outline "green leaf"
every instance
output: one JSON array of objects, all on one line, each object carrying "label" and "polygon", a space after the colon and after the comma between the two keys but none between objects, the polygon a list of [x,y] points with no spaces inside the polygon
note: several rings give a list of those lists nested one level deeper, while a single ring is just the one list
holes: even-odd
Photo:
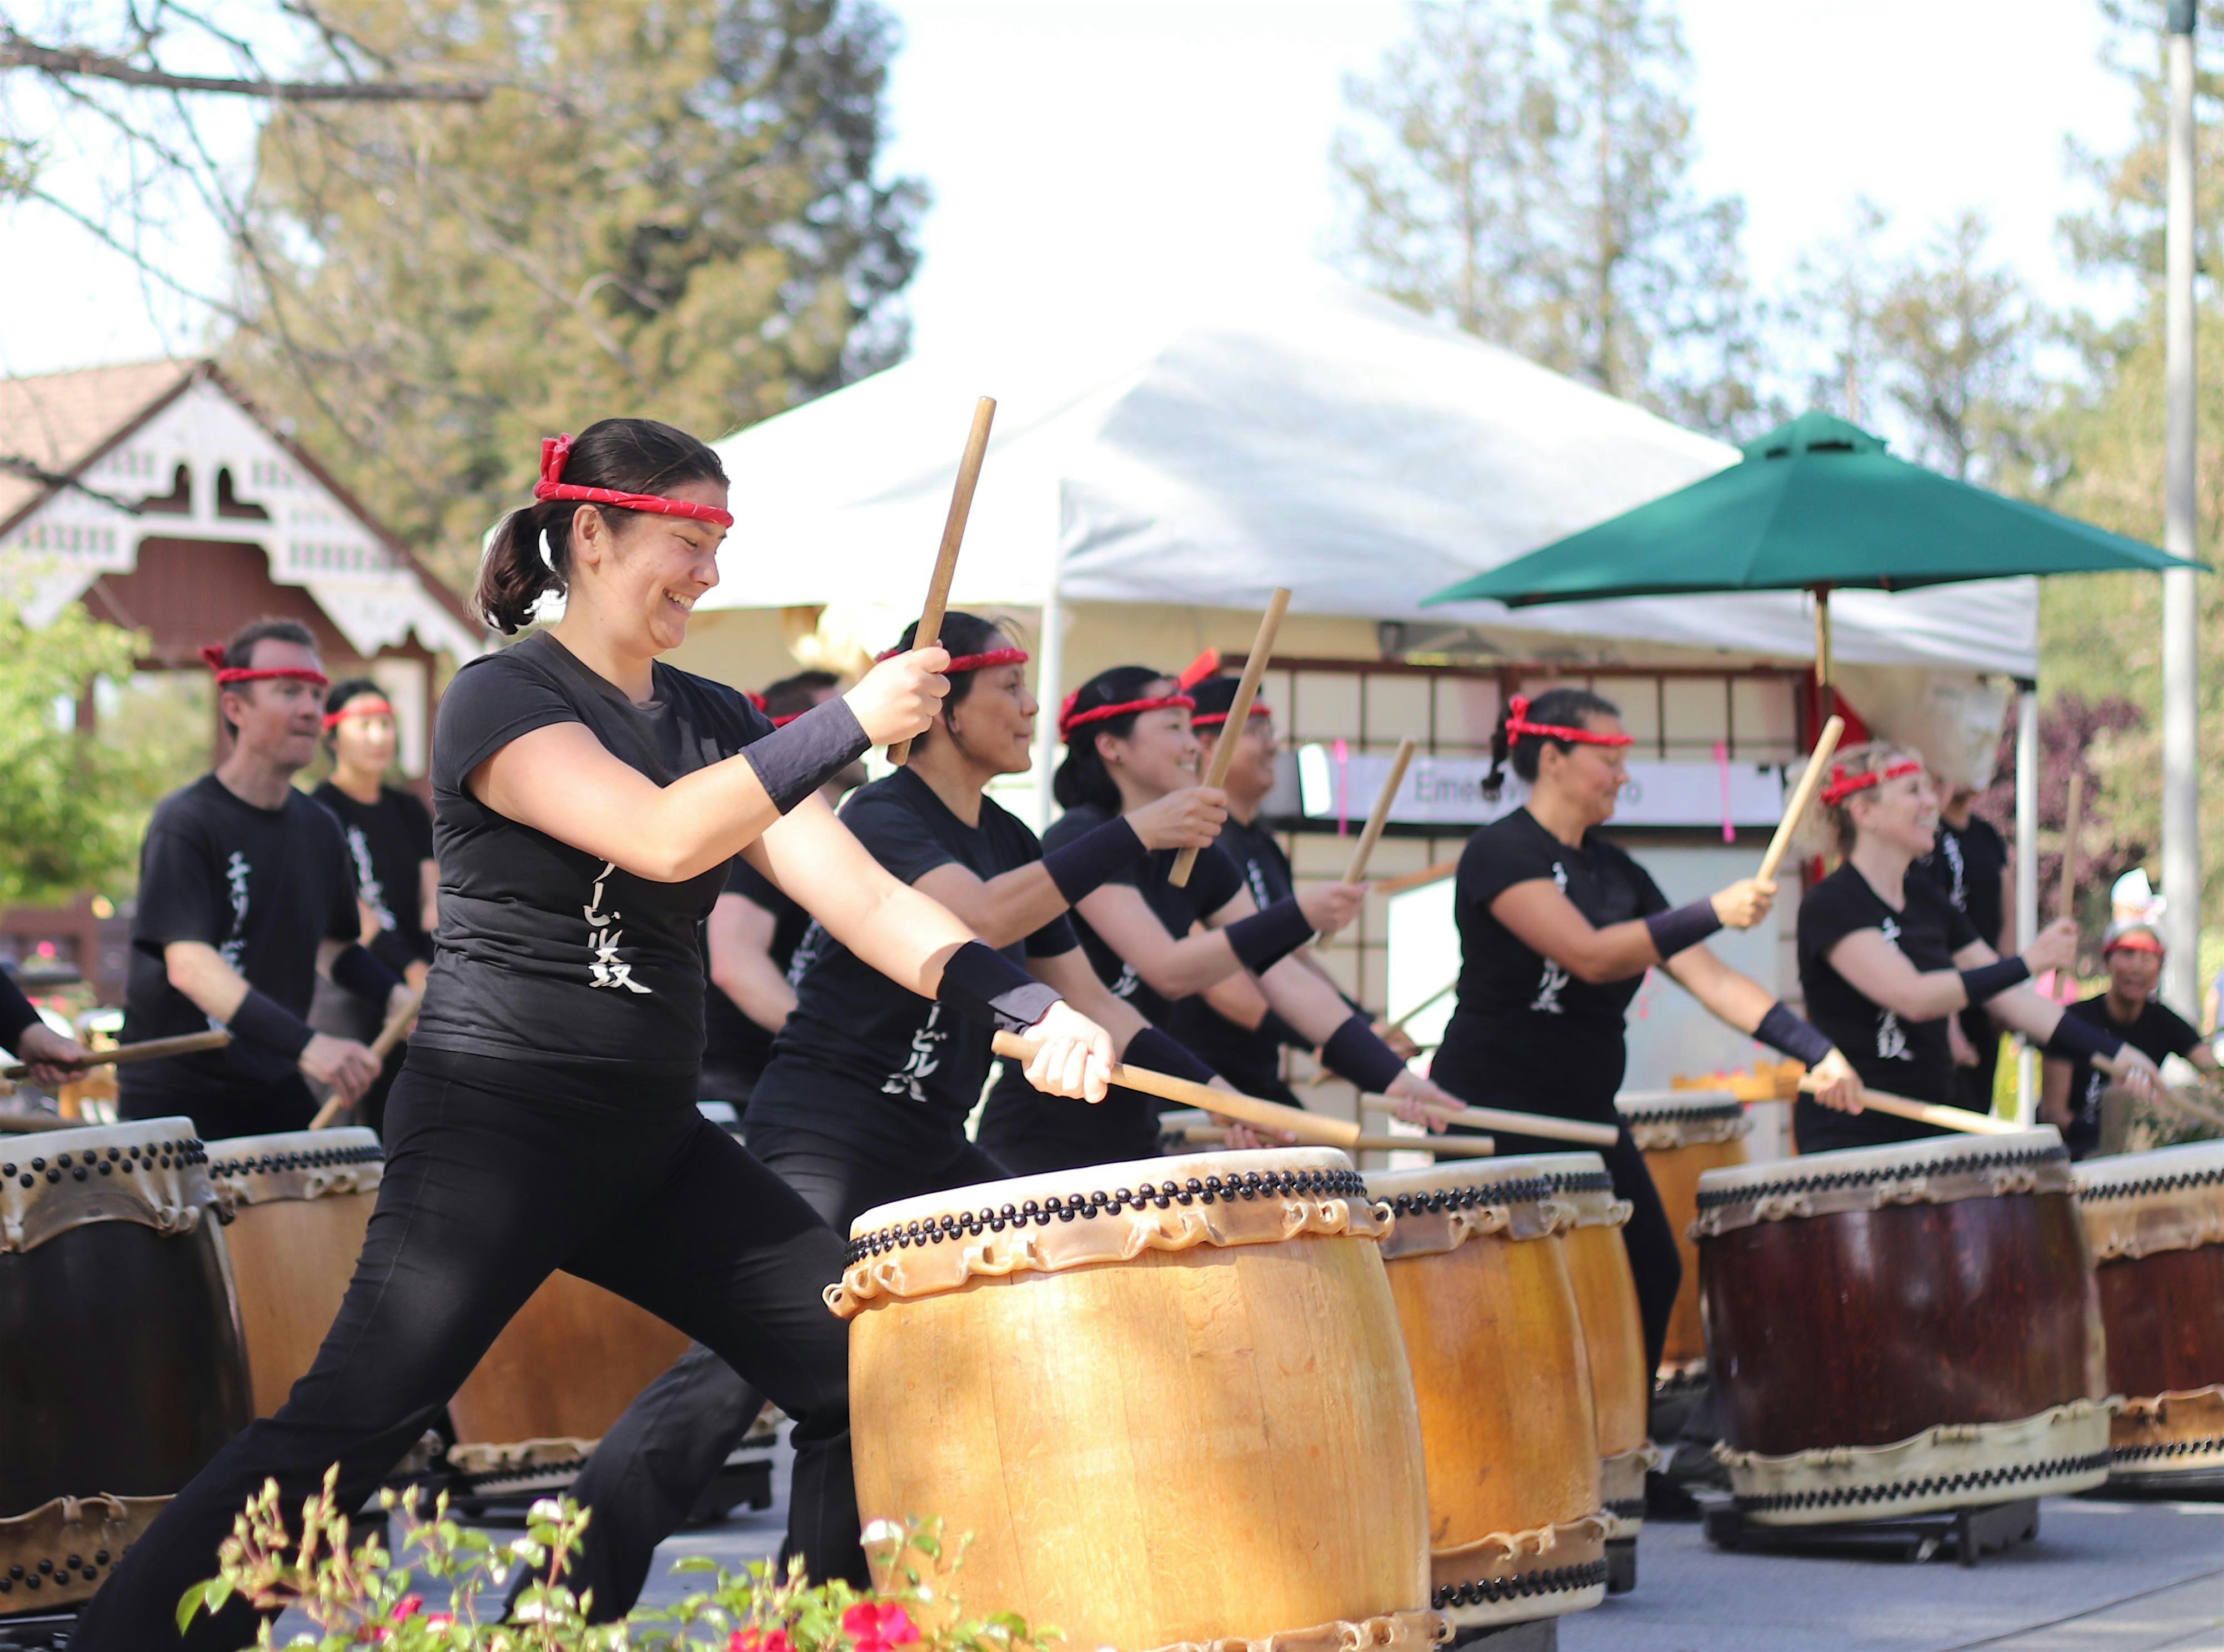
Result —
[{"label": "green leaf", "polygon": [[176,1623],[181,1636],[196,1613],[203,1608],[212,1579],[199,1583],[187,1589],[181,1597],[176,1613]]}]

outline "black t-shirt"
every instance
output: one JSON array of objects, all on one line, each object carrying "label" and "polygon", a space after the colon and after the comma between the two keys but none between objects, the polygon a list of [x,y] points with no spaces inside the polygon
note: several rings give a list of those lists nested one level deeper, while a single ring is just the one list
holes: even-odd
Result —
[{"label": "black t-shirt", "polygon": [[[947,1151],[962,1138],[964,1121],[976,1104],[991,1062],[991,1029],[890,980],[813,924],[798,947],[790,970],[799,1000],[751,1096],[746,1126],[799,1130],[868,1147],[872,1156]],[[985,881],[1040,860],[1041,848],[1033,832],[992,799],[983,797],[977,827],[959,820],[926,782],[907,767],[856,791],[841,810],[842,821],[895,879],[910,885],[944,864],[961,864]],[[1077,943],[1068,919],[1062,914],[1002,951],[1014,962],[1071,952]]]},{"label": "black t-shirt", "polygon": [[1627,851],[1592,829],[1576,848],[1561,842],[1523,807],[1475,831],[1463,853],[1456,877],[1453,910],[1463,950],[1456,1006],[1431,1072],[1436,1081],[1469,1101],[1614,1123],[1614,1099],[1626,1068],[1625,1013],[1645,979],[1643,970],[1616,981],[1589,984],[1531,948],[1491,913],[1491,902],[1517,883],[1551,880],[1595,929],[1666,911],[1669,903],[1648,873]]},{"label": "black t-shirt", "polygon": [[660,663],[653,666],[652,701],[637,706],[545,632],[463,666],[442,697],[433,746],[436,848],[440,876],[439,946],[412,1047],[532,1066],[532,1084],[594,1106],[692,1103],[704,1035],[704,974],[699,927],[726,882],[726,861],[674,884],[641,878],[481,804],[465,788],[470,772],[507,744],[540,728],[581,722],[611,754],[660,786],[733,755],[770,730],[771,723],[737,691]]},{"label": "black t-shirt", "polygon": [[412,792],[382,786],[376,804],[364,804],[327,780],[311,795],[339,821],[355,874],[357,899],[374,915],[380,929],[368,949],[399,976],[411,962],[429,962],[433,955],[432,939],[422,925],[421,864],[434,858],[432,816],[424,803]]},{"label": "black t-shirt", "polygon": [[[770,1058],[774,1035],[749,1018],[714,981],[705,992],[705,1044],[703,1063],[705,1072],[730,1075],[753,1086]],[[787,974],[799,944],[812,923],[810,914],[739,855],[730,865],[723,892],[744,899],[774,917],[774,926],[768,956],[783,975]]]},{"label": "black t-shirt", "polygon": [[[1242,1093],[1292,1104],[1299,1102],[1280,1076],[1280,1051],[1285,1042],[1311,1049],[1271,1011],[1257,1029],[1246,1028],[1221,1015],[1201,993],[1180,1001],[1171,1011],[1169,1027],[1177,1038]],[[1247,823],[1229,817],[1215,845],[1235,863],[1255,904],[1260,910],[1294,893],[1293,871],[1274,834],[1256,822]]]},{"label": "black t-shirt", "polygon": [[[2107,995],[2104,993],[2066,1007],[2064,1013],[2118,1036],[2159,1064],[2169,1055],[2184,1056],[2202,1044],[2201,1035],[2190,1024],[2151,997],[2132,1025],[2117,1022],[2107,1010]],[[2082,1056],[2072,1064],[2068,1098],[2073,1120],[2063,1136],[2074,1156],[2082,1157],[2099,1146],[2101,1097],[2112,1081]]]},{"label": "black t-shirt", "polygon": [[[1116,1088],[1100,1104],[1046,1095],[1029,1085],[1019,1063],[1005,1061],[984,1112],[979,1133],[980,1144],[1017,1174],[1148,1157],[1156,1153],[1158,1101],[1135,1092]],[[1177,850],[1150,851],[1104,884],[1135,887],[1170,935],[1178,939],[1229,904],[1244,887],[1243,873],[1216,843],[1199,854],[1186,886],[1176,887],[1169,880]],[[1071,920],[1091,966],[1102,982],[1156,1025],[1167,1026],[1173,1005],[1143,982],[1135,969],[1100,937],[1077,910]],[[1066,811],[1046,833],[1046,844],[1054,848],[1100,826],[1114,817],[1098,805],[1082,804]]]},{"label": "black t-shirt", "polygon": [[[337,820],[301,792],[289,790],[282,807],[266,810],[236,796],[212,772],[163,799],[153,813],[142,846],[127,973],[125,1042],[206,1031],[209,1017],[169,982],[162,949],[174,941],[212,945],[256,989],[306,1021],[313,997],[318,947],[325,939],[353,940],[360,931],[353,873]],[[301,1096],[295,1055],[238,1038],[221,1050],[123,1066],[118,1071],[123,1116],[142,1118],[174,1112],[245,1116],[274,1104],[274,1091],[287,1092],[280,1106],[295,1106]]]},{"label": "black t-shirt", "polygon": [[1947,894],[1951,904],[1968,917],[1981,939],[1997,949],[2003,930],[2002,878],[2007,865],[2007,846],[1999,831],[1987,820],[1973,815],[1966,826],[1958,828],[1941,821],[1936,848],[1917,864]]},{"label": "black t-shirt", "polygon": [[[1981,939],[1968,917],[1954,907],[1937,882],[1916,872],[1905,879],[1903,910],[1893,911],[1849,861],[1822,880],[1802,899],[1798,918],[1798,957],[1808,1018],[1847,1057],[1866,1085],[1917,1100],[1952,1106],[1955,1100],[1947,1017],[1912,1023],[1866,997],[1828,963],[1827,954],[1844,937],[1862,930],[1879,930],[1919,973],[1953,969],[1955,955]],[[1855,1116],[1837,1113],[1802,1097],[1794,1112],[1801,1151],[1880,1144],[1938,1133],[1933,1127],[1872,1111]]]}]

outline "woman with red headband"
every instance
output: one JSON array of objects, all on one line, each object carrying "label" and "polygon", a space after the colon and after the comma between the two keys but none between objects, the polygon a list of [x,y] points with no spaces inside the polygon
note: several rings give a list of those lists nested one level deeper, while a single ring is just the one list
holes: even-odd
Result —
[{"label": "woman with red headband", "polygon": [[[864,1579],[849,1446],[846,1336],[820,1296],[844,1264],[844,1244],[802,1198],[696,1108],[704,982],[698,932],[735,854],[744,854],[869,965],[952,1012],[1040,1039],[1033,1078],[1072,1097],[1102,1096],[1113,1050],[1104,1033],[926,896],[888,876],[813,794],[869,746],[922,734],[947,690],[941,648],[907,654],[776,731],[741,694],[660,663],[685,637],[692,605],[717,582],[728,485],[716,453],[689,435],[648,419],[623,418],[547,444],[535,503],[509,516],[491,538],[476,602],[492,625],[515,634],[551,595],[565,602],[554,625],[459,670],[439,709],[432,761],[442,889],[439,949],[408,1061],[389,1100],[386,1172],[353,1282],[314,1365],[275,1416],[254,1423],[172,1501],[89,1605],[73,1639],[79,1652],[136,1652],[178,1643],[173,1614],[185,1588],[206,1576],[240,1507],[269,1479],[294,1509],[336,1462],[342,1506],[356,1508],[423,1432],[507,1321],[558,1267],[627,1297],[709,1346],[796,1419],[788,1543],[814,1576]],[[252,1617],[230,1611],[192,1625],[188,1645],[231,1648],[252,1637]]]},{"label": "woman with red headband", "polygon": [[[1644,867],[1597,829],[1614,815],[1630,741],[1613,703],[1584,690],[1564,688],[1509,699],[1492,740],[1494,794],[1508,764],[1530,790],[1525,804],[1472,835],[1460,860],[1453,897],[1463,958],[1456,1007],[1431,1072],[1447,1090],[1469,1102],[1552,1114],[1620,1129],[1618,1142],[1604,1154],[1617,1195],[1633,1207],[1623,1233],[1637,1286],[1650,1370],[1657,1368],[1682,1273],[1674,1236],[1641,1155],[1614,1107],[1626,1069],[1626,1013],[1649,969],[1659,966],[1719,1018],[1737,1030],[1799,1056],[1841,1086],[1852,1078],[1847,1062],[1760,985],[1718,960],[1703,942],[1722,928],[1748,928],[1766,914],[1773,890],[1748,879],[1673,911]],[[1554,1143],[1496,1132],[1501,1154],[1557,1151]]]},{"label": "woman with red headband", "polygon": [[[1418,1119],[1419,1100],[1449,1099],[1409,1070],[1327,981],[1292,955],[1317,934],[1332,934],[1356,913],[1364,886],[1319,882],[1262,907],[1254,901],[1235,864],[1216,847],[1199,854],[1186,887],[1172,885],[1172,851],[1137,854],[1074,905],[1074,927],[1096,977],[1155,1026],[1166,1026],[1176,1002],[1248,971],[1273,1009],[1304,1038],[1319,1046],[1324,1064],[1367,1091],[1398,1096]],[[1172,679],[1143,666],[1122,666],[1096,675],[1066,701],[1060,721],[1068,751],[1055,777],[1055,796],[1066,811],[1045,835],[1048,854],[1087,841],[1123,810],[1137,810],[1195,785],[1201,750],[1188,718],[1195,703]],[[1125,1090],[1096,1108],[1027,1095],[1008,1062],[982,1119],[980,1144],[1015,1175],[1151,1157],[1157,1152],[1157,1101]]]},{"label": "woman with red headband", "polygon": [[[1865,1086],[1924,1101],[1951,1106],[1956,1098],[1947,1020],[1970,1005],[1982,1005],[1994,1018],[2065,1059],[2109,1056],[2151,1076],[2153,1063],[2117,1034],[2070,1016],[2024,984],[2035,974],[2070,966],[2076,952],[2076,926],[2064,918],[2042,930],[2021,955],[2000,959],[1932,878],[1908,871],[1935,843],[1940,813],[1938,796],[1918,754],[1886,742],[1869,742],[1839,753],[1816,801],[1816,819],[1842,863],[1802,899],[1797,949],[1808,1015],[1851,1059]],[[1793,1130],[1801,1153],[1873,1145],[1942,1133],[1931,1126],[1862,1109],[1856,1095],[1829,1093],[1796,1103]]]},{"label": "woman with red headband", "polygon": [[[2112,923],[2103,938],[2102,953],[2109,983],[2106,991],[2067,1007],[2063,1014],[2139,1050],[2158,1065],[2171,1054],[2183,1056],[2204,1073],[2217,1070],[2215,1053],[2192,1025],[2155,998],[2165,952],[2157,929],[2142,921]],[[2040,1118],[2060,1129],[2074,1158],[2085,1157],[2100,1148],[2101,1099],[2113,1081],[2086,1056],[2050,1055],[2044,1059]]]},{"label": "woman with red headband", "polygon": [[[394,708],[378,683],[357,677],[335,684],[325,696],[323,724],[333,771],[310,795],[338,821],[347,845],[366,949],[415,991],[422,992],[432,958],[438,886],[431,813],[415,792],[384,784],[398,748]],[[309,1020],[319,1031],[368,1043],[376,1037],[385,1018],[386,1006],[319,977]],[[406,1055],[406,1044],[391,1053],[379,1079],[356,1105],[356,1116],[375,1131],[381,1128],[386,1096]]]}]

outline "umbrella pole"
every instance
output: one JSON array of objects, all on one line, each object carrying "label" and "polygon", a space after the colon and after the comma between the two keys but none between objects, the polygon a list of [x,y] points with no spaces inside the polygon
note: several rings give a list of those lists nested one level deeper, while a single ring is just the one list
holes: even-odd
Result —
[{"label": "umbrella pole", "polygon": [[1816,676],[1817,679],[1816,718],[1818,726],[1827,721],[1835,710],[1832,681],[1832,659],[1829,589],[1826,584],[1814,587]]}]

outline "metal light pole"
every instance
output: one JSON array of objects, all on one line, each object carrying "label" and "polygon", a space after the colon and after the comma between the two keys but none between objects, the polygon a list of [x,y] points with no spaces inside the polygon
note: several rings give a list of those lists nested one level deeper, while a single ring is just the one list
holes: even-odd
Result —
[{"label": "metal light pole", "polygon": [[[2018,679],[2017,724],[2015,760],[2014,937],[2018,949],[2027,945],[2038,930],[2038,806],[2040,751],[2037,684],[2033,679]],[[2038,1097],[2038,1051],[2019,1036],[2017,1039],[2017,1120],[2027,1129],[2036,1121]]]},{"label": "metal light pole", "polygon": [[[2196,500],[2195,165],[2196,158],[2194,29],[2198,0],[2169,0],[2166,28],[2170,100],[2166,251],[2166,395],[2167,416],[2165,548],[2180,558],[2197,557]],[[2195,571],[2174,569],[2164,573],[2162,879],[2169,943],[2162,996],[2183,1012],[2197,1012],[2200,1004],[2198,952],[2202,916],[2199,828],[2198,716],[2198,608]]]}]

